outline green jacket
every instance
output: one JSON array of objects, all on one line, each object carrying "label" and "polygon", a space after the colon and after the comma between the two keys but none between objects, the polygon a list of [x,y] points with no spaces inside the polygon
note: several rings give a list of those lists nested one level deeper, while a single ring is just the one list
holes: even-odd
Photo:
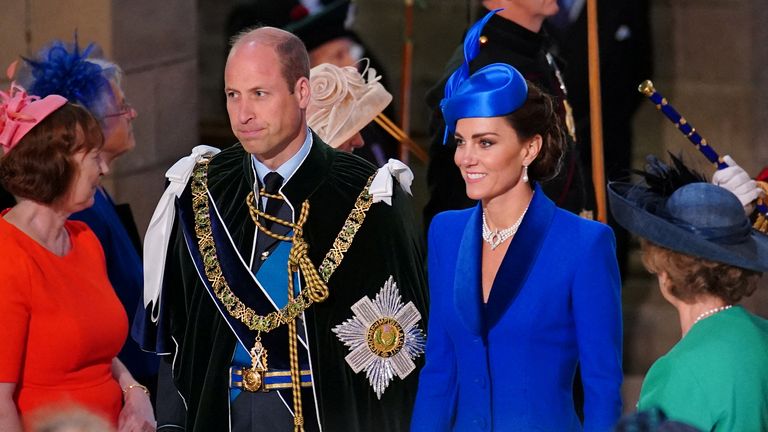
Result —
[{"label": "green jacket", "polygon": [[669,352],[654,363],[644,380],[637,409],[643,410],[655,407],[661,408],[670,419],[686,423],[706,431],[734,431],[747,432],[768,430],[768,321],[749,313],[739,305],[708,317],[693,325],[687,334]]}]

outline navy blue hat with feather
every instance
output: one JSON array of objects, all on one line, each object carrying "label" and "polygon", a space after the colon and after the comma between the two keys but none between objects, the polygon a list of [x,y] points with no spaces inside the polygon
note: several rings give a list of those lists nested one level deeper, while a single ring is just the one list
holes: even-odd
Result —
[{"label": "navy blue hat with feather", "polygon": [[673,251],[758,272],[768,272],[768,236],[753,229],[738,198],[725,188],[711,184],[701,175],[687,168],[679,158],[673,158],[673,166],[666,165],[654,157],[648,157],[645,172],[636,172],[644,178],[644,183],[612,182],[608,183],[608,195],[613,216],[618,223],[632,233]]}]

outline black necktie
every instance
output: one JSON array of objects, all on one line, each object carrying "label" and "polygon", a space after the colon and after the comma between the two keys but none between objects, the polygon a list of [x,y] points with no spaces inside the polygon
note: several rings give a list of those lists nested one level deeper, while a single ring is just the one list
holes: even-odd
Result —
[{"label": "black necktie", "polygon": [[[259,232],[257,236],[256,247],[256,252],[258,259],[254,260],[252,268],[256,272],[263,261],[267,259],[278,240],[263,232]],[[270,215],[286,221],[292,221],[292,216],[291,209],[284,200],[274,198],[266,197],[266,204],[264,207],[264,212]],[[274,195],[278,195],[283,179],[277,172],[269,172],[264,179],[264,190],[267,194]],[[275,223],[261,216],[260,221],[263,227],[275,234],[280,235],[287,235],[291,228],[279,223]],[[260,196],[258,205],[261,206],[262,201]]]},{"label": "black necktie", "polygon": [[[264,179],[264,189],[267,194],[276,195],[278,194],[283,182],[282,176],[276,172],[269,172]],[[267,197],[266,203],[265,212],[271,216],[280,217],[280,210],[283,204],[283,200]],[[281,226],[270,221],[265,221],[265,228],[272,230],[275,225]]]}]

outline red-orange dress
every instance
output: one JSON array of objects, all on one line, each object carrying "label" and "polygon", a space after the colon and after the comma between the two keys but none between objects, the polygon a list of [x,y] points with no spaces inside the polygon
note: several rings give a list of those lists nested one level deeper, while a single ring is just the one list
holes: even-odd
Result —
[{"label": "red-orange dress", "polygon": [[83,222],[67,221],[65,226],[69,233],[72,247],[64,257],[55,255],[0,216],[0,382],[16,383],[15,401],[22,417],[39,408],[79,405],[105,417],[116,424],[122,403],[122,390],[111,374],[111,364],[127,337],[127,316],[108,280],[104,255],[98,239]]}]

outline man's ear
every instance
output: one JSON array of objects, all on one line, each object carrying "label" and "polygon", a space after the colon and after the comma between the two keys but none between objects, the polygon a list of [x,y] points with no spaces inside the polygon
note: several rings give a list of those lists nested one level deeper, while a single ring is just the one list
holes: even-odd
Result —
[{"label": "man's ear", "polygon": [[310,90],[309,79],[305,77],[300,77],[297,81],[294,87],[294,94],[301,109],[306,109],[309,103],[310,99]]}]

